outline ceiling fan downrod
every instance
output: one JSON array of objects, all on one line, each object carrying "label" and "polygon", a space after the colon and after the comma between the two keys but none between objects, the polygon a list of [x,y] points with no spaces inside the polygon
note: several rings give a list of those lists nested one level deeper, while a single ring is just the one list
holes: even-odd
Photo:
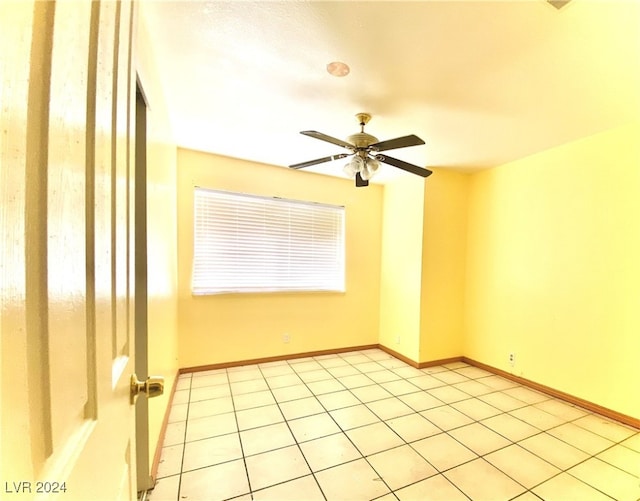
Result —
[{"label": "ceiling fan downrod", "polygon": [[371,115],[367,113],[360,113],[356,114],[356,116],[361,127],[361,133],[364,133],[364,127],[371,119]]}]

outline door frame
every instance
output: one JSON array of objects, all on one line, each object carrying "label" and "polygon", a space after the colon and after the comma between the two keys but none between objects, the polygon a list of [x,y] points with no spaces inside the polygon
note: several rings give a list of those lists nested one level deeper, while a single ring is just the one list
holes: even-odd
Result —
[{"label": "door frame", "polygon": [[[147,250],[147,130],[146,117],[148,104],[139,76],[136,80],[135,131],[135,242],[135,330],[136,334],[135,359],[135,371],[139,380],[143,381],[148,378],[148,329]],[[153,479],[150,474],[149,433],[149,413],[148,398],[136,398],[135,409],[137,491],[141,493],[153,488]]]}]

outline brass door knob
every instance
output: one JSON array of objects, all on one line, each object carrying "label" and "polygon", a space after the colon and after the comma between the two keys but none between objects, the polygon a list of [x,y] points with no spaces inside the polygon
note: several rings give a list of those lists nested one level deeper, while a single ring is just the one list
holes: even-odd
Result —
[{"label": "brass door knob", "polygon": [[134,373],[131,377],[130,388],[130,400],[131,404],[135,401],[135,397],[140,393],[145,393],[149,399],[163,394],[164,390],[164,378],[160,376],[150,376],[144,381],[139,381]]}]

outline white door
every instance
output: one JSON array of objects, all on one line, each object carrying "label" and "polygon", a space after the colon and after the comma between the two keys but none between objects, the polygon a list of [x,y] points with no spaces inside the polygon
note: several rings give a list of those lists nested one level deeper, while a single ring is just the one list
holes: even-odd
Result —
[{"label": "white door", "polygon": [[0,245],[2,356],[2,397],[0,499],[135,500],[135,412],[129,398],[129,383],[134,365],[134,262],[133,185],[135,76],[131,66],[133,5],[129,0],[96,2],[65,0],[50,1],[0,0],[2,107],[0,182],[2,241]]}]

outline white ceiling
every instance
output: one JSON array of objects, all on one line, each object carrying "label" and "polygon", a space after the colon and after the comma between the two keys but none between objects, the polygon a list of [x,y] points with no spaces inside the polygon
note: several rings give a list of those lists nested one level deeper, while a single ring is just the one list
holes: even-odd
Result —
[{"label": "white ceiling", "polygon": [[[282,166],[343,152],[342,148],[298,134],[302,130],[315,130],[343,139],[359,130],[354,114],[367,111],[374,116],[365,130],[381,140],[412,134],[425,139],[426,145],[390,151],[391,155],[423,167],[441,167],[467,171],[494,166],[640,118],[640,2],[633,0],[574,0],[559,11],[544,0],[462,1],[335,1],[145,1],[141,8],[156,54],[175,139],[179,146]],[[346,78],[328,75],[326,65],[335,60],[347,63],[352,70]],[[343,160],[314,167],[314,171],[340,175]],[[399,170],[385,165],[382,181]]]}]

